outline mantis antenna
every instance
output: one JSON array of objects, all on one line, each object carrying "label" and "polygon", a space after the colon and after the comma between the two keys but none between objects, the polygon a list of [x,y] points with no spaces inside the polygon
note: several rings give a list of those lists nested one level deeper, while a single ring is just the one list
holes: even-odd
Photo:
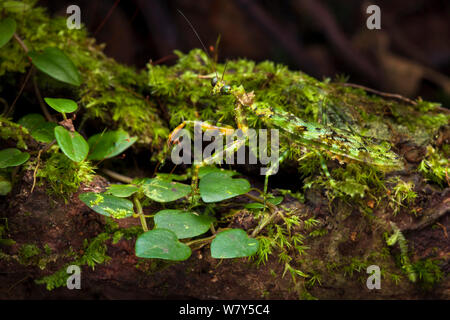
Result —
[{"label": "mantis antenna", "polygon": [[216,75],[217,78],[217,72],[215,66],[211,57],[209,54],[207,49],[196,30],[192,24],[186,16],[178,9],[177,10],[183,17],[187,22],[190,27],[193,31],[196,36],[200,42],[204,50],[207,55],[214,72]]},{"label": "mantis antenna", "polygon": [[223,81],[227,66],[228,62],[228,59],[225,63],[224,69],[221,79],[221,81]]}]

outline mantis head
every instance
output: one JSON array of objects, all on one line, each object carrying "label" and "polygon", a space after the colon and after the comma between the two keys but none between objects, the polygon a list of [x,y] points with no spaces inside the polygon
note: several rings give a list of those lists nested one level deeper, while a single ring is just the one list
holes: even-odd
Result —
[{"label": "mantis head", "polygon": [[212,92],[214,95],[217,94],[222,94],[222,95],[231,93],[231,87],[228,85],[222,80],[218,80],[217,76],[214,76],[211,80],[211,84],[213,88]]}]

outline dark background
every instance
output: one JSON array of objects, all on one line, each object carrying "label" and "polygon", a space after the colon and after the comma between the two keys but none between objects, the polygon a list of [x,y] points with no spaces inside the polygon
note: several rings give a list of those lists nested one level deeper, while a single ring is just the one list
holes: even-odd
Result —
[{"label": "dark background", "polygon": [[[337,1],[327,0],[296,0],[280,1],[258,0],[129,0],[40,0],[38,4],[47,7],[51,13],[66,15],[66,7],[74,3],[81,8],[81,20],[100,43],[106,43],[106,53],[120,62],[142,68],[150,61],[169,64],[174,63],[173,49],[185,51],[202,46],[193,31],[177,10],[181,10],[195,27],[206,46],[214,45],[219,34],[221,38],[218,55],[220,61],[233,58],[243,57],[259,61],[269,59],[303,71],[319,79],[349,76],[349,82],[361,84],[380,90],[397,93],[414,98],[420,96],[428,100],[441,102],[447,108],[450,103],[450,0],[388,0],[371,2],[358,0]],[[376,3],[381,9],[381,30],[368,30],[366,26],[366,7]]]}]

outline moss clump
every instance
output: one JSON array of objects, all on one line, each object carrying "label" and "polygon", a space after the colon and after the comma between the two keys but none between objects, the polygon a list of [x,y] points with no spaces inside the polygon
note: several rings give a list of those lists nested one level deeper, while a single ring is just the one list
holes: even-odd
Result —
[{"label": "moss clump", "polygon": [[428,145],[426,157],[422,160],[418,167],[418,171],[422,173],[425,177],[427,179],[437,184],[441,187],[443,187],[447,184],[449,184],[448,175],[449,174],[450,162],[449,158],[445,157],[442,153]]},{"label": "moss clump", "polygon": [[437,260],[428,259],[424,259],[416,262],[412,265],[412,267],[417,275],[418,279],[418,284],[425,290],[430,290],[438,283],[444,278],[444,274],[442,271],[440,266],[441,262]]},{"label": "moss clump", "polygon": [[[57,47],[66,53],[78,68],[82,77],[82,85],[77,88],[68,86],[51,79],[42,73],[38,73],[39,85],[43,95],[50,95],[57,91],[63,90],[77,100],[84,110],[86,117],[99,119],[105,123],[105,127],[116,127],[121,128],[139,137],[139,142],[147,144],[158,150],[164,145],[164,141],[167,137],[168,131],[159,117],[155,103],[146,98],[147,90],[144,72],[136,72],[133,68],[122,65],[107,57],[102,52],[103,46],[96,44],[94,39],[87,36],[86,29],[67,29],[65,17],[50,18],[43,7],[34,7],[36,0],[24,0],[26,7],[18,13],[7,8],[0,13],[0,17],[8,16],[18,20],[16,33],[21,37],[29,50],[40,51],[47,47]],[[7,74],[24,73],[32,66],[24,51],[16,41],[9,41],[0,52],[0,76]]]},{"label": "moss clump", "polygon": [[388,192],[388,197],[390,201],[390,205],[393,210],[393,214],[394,216],[399,212],[402,207],[407,207],[412,204],[413,204],[415,199],[417,198],[417,194],[414,190],[414,183],[410,181],[404,181],[398,177],[394,177],[387,182],[394,184],[392,190]]},{"label": "moss clump", "polygon": [[38,256],[41,252],[41,251],[36,245],[32,244],[25,244],[20,247],[18,256],[19,258],[19,262],[22,264],[27,265],[31,263],[33,257]]},{"label": "moss clump", "polygon": [[94,269],[96,264],[101,264],[106,262],[111,259],[106,253],[107,249],[106,242],[110,239],[110,235],[106,233],[101,233],[90,241],[87,239],[85,239],[84,244],[84,254],[79,258],[74,252],[75,259],[71,262],[66,264],[60,269],[54,273],[50,275],[44,277],[40,279],[34,280],[38,284],[45,284],[48,291],[60,287],[66,285],[67,280],[69,276],[66,270],[69,265],[79,265],[77,266],[87,265]]},{"label": "moss clump", "polygon": [[49,158],[44,163],[39,166],[36,176],[39,180],[38,185],[46,185],[48,194],[60,196],[67,200],[72,193],[77,191],[81,184],[91,182],[94,176],[94,169],[88,161],[82,161],[78,163],[72,161],[63,154],[54,152],[50,154]]},{"label": "moss clump", "polygon": [[31,138],[27,129],[7,119],[0,115],[0,139],[5,140],[12,139],[10,140],[16,141],[16,148],[27,150],[28,148],[26,141],[31,139]]},{"label": "moss clump", "polygon": [[36,280],[34,281],[38,284],[45,284],[48,291],[62,286],[65,286],[69,275],[66,271],[69,265],[76,265],[81,266],[86,265],[94,269],[96,265],[106,263],[112,259],[107,254],[107,242],[112,241],[113,245],[123,238],[128,239],[134,238],[143,232],[141,227],[120,228],[116,222],[113,219],[106,217],[105,220],[106,221],[105,232],[99,234],[95,237],[91,239],[85,239],[83,245],[83,254],[80,256],[71,250],[71,255],[70,256],[72,261],[66,264],[61,268],[52,274]]}]

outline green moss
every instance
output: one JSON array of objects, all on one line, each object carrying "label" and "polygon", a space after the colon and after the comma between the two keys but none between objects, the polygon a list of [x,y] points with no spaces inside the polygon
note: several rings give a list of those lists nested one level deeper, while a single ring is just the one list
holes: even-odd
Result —
[{"label": "green moss", "polygon": [[111,235],[105,233],[101,233],[90,241],[85,238],[84,245],[84,252],[83,256],[79,259],[77,264],[83,265],[87,265],[93,269],[94,269],[96,264],[101,264],[106,262],[112,259],[106,254],[107,250],[107,246],[105,242],[111,238]]},{"label": "green moss", "polygon": [[418,167],[418,171],[424,175],[426,179],[435,183],[442,187],[448,184],[448,174],[450,166],[450,162],[449,158],[445,157],[442,153],[428,145],[426,157],[422,160]]},{"label": "green moss", "polygon": [[94,269],[96,265],[108,262],[111,258],[106,253],[107,249],[106,242],[110,239],[110,235],[106,233],[102,233],[90,240],[85,239],[84,244],[84,254],[80,257],[73,253],[74,260],[66,264],[58,270],[50,275],[34,280],[38,284],[45,284],[48,291],[65,285],[69,276],[67,272],[67,267],[71,265],[76,265],[81,266],[86,265]]},{"label": "green moss", "polygon": [[[155,102],[146,98],[145,74],[141,72],[136,72],[133,68],[122,65],[107,57],[102,52],[103,46],[96,44],[94,39],[87,36],[86,28],[76,29],[67,29],[66,24],[66,17],[58,17],[50,18],[44,9],[40,7],[34,7],[36,0],[23,0],[30,5],[28,9],[20,12],[11,12],[5,11],[1,15],[15,18],[18,23],[16,32],[21,38],[29,50],[40,51],[47,47],[57,47],[66,53],[78,68],[82,77],[82,84],[79,88],[69,87],[38,72],[40,90],[47,94],[63,89],[73,97],[81,105],[89,118],[96,118],[108,124],[104,126],[121,128],[139,137],[139,142],[147,144],[158,150],[162,148],[167,137],[168,131],[159,118]],[[16,73],[24,73],[31,65],[25,53],[16,41],[9,41],[0,52],[0,75]]]},{"label": "green moss", "polygon": [[52,290],[59,287],[65,286],[67,282],[69,275],[66,270],[67,270],[68,265],[48,276],[46,276],[40,279],[35,280],[36,285],[37,284],[45,284],[47,289],[48,290]]},{"label": "green moss", "polygon": [[58,259],[69,258],[73,256],[73,252],[69,250],[68,252],[59,254],[53,253],[51,249],[46,243],[41,250],[36,244],[23,244],[19,249],[18,255],[9,255],[10,259],[12,259],[23,265],[28,266],[36,266],[43,270],[46,268],[49,263],[56,262]]},{"label": "green moss", "polygon": [[143,232],[141,227],[119,228],[118,224],[113,219],[106,217],[105,220],[106,221],[105,232],[101,233],[92,239],[85,239],[83,245],[83,254],[80,256],[72,251],[64,257],[71,257],[71,262],[66,263],[64,266],[52,274],[36,280],[34,281],[38,284],[45,284],[47,289],[50,290],[66,285],[66,281],[69,276],[66,271],[69,265],[76,265],[81,266],[86,265],[94,269],[96,265],[106,263],[111,259],[107,254],[107,242],[112,240],[113,245],[123,238],[128,239],[135,238]]},{"label": "green moss", "polygon": [[1,116],[0,117],[0,139],[5,140],[10,139],[17,142],[16,145],[17,148],[27,150],[28,148],[26,140],[31,138],[27,129]]},{"label": "green moss", "polygon": [[47,186],[48,195],[55,195],[63,197],[67,202],[67,200],[73,192],[76,192],[82,183],[87,183],[93,180],[94,174],[93,168],[88,161],[84,161],[77,163],[73,162],[63,154],[54,152],[50,154],[49,158],[44,161],[44,163],[39,166],[36,176],[39,180],[38,184]]},{"label": "green moss", "polygon": [[19,258],[19,262],[22,264],[27,265],[31,264],[32,260],[32,258],[38,256],[41,252],[41,251],[36,245],[32,244],[23,244],[19,249],[19,255],[18,253]]},{"label": "green moss", "polygon": [[402,207],[406,207],[412,204],[417,197],[417,193],[414,190],[414,183],[410,181],[408,182],[404,181],[398,177],[393,177],[386,182],[394,184],[391,191],[387,194],[389,199],[391,208],[393,208],[393,214],[394,216],[399,212]]},{"label": "green moss", "polygon": [[[108,128],[121,128],[138,137],[139,143],[151,148],[153,159],[161,159],[167,149],[165,142],[170,131],[185,120],[199,120],[236,127],[234,97],[223,95],[211,96],[210,78],[215,75],[206,54],[197,48],[186,54],[176,51],[179,58],[174,66],[150,65],[143,72],[117,63],[103,54],[102,47],[87,35],[85,28],[78,30],[67,30],[65,17],[50,18],[43,8],[34,8],[35,0],[25,0],[31,8],[19,13],[4,11],[0,15],[14,17],[19,21],[17,33],[30,49],[39,51],[49,46],[58,47],[66,53],[79,69],[84,82],[79,88],[69,87],[37,72],[39,87],[45,95],[64,93],[78,102],[81,107],[79,114],[83,120],[101,122],[98,131]],[[255,91],[255,101],[262,107],[266,106],[294,114],[305,121],[318,123],[350,132],[379,142],[378,154],[388,149],[395,140],[406,139],[418,145],[429,145],[438,129],[449,121],[449,116],[440,114],[435,104],[422,101],[413,106],[371,95],[360,89],[345,87],[340,83],[316,80],[303,73],[269,61],[258,63],[243,58],[228,62],[224,80],[231,85],[241,86],[248,92]],[[297,166],[305,189],[314,188],[328,195],[330,212],[334,204],[337,210],[336,220],[344,221],[356,208],[366,216],[373,216],[374,211],[366,205],[367,199],[378,201],[385,195],[387,188],[383,172],[368,164],[343,162],[332,154],[319,155],[287,132],[281,136],[281,147],[290,149],[286,161]],[[312,286],[321,282],[324,275],[319,272],[321,264],[312,267],[298,259],[308,254],[309,245],[328,240],[327,229],[313,218],[306,219],[282,207],[281,221],[267,226],[259,236],[260,246],[254,260],[263,265],[271,255],[275,255],[284,268],[283,275],[290,274],[294,282],[299,278],[304,279]],[[54,148],[43,154],[37,173],[38,183],[46,186],[49,193],[62,196],[66,199],[79,188],[80,184],[92,180],[93,168],[89,162],[74,163]],[[143,231],[139,228],[127,230],[120,229],[109,219],[105,232],[90,240],[84,240],[84,255],[75,257],[72,264],[86,265],[92,268],[109,260],[106,242],[132,238]],[[8,77],[8,86],[19,86],[19,81],[31,65],[22,49],[15,41],[10,41],[0,52],[0,76]],[[447,160],[445,146],[439,151],[430,150],[418,169],[425,177],[443,187],[446,182]],[[328,262],[326,267],[350,277],[364,269],[370,260],[363,257],[337,258],[336,262]],[[415,197],[414,186],[394,177],[391,202],[398,208],[411,206]],[[9,120],[0,118],[0,138],[17,141],[17,146],[26,150],[27,131]],[[405,238],[396,232],[400,246],[400,265],[412,280],[414,273],[420,274],[410,263]],[[51,289],[65,284],[68,275],[64,268],[38,281]],[[273,123],[246,109],[245,117],[251,128],[273,128]],[[39,260],[40,248],[24,247],[21,259],[45,266],[47,260]],[[429,264],[416,266],[425,270],[423,278],[439,278],[435,269]],[[326,158],[331,174],[325,174],[320,158]],[[219,63],[216,67],[220,78],[225,66]],[[267,213],[262,212],[255,218],[264,218]],[[34,169],[36,162],[30,161],[30,169]],[[44,248],[45,254],[51,256],[50,252]],[[167,116],[162,120],[159,114]],[[303,201],[301,193],[298,198]]]},{"label": "green moss", "polygon": [[417,282],[417,275],[412,265],[409,257],[407,241],[403,234],[397,226],[391,221],[391,226],[394,232],[390,237],[385,236],[386,238],[386,242],[390,247],[398,243],[400,248],[400,253],[398,256],[398,264],[401,266],[402,270],[408,277],[411,282]]},{"label": "green moss", "polygon": [[444,278],[444,274],[442,271],[440,266],[441,262],[438,260],[427,259],[423,259],[416,262],[412,265],[412,267],[417,275],[418,279],[418,284],[425,290],[430,290],[438,283]]}]

